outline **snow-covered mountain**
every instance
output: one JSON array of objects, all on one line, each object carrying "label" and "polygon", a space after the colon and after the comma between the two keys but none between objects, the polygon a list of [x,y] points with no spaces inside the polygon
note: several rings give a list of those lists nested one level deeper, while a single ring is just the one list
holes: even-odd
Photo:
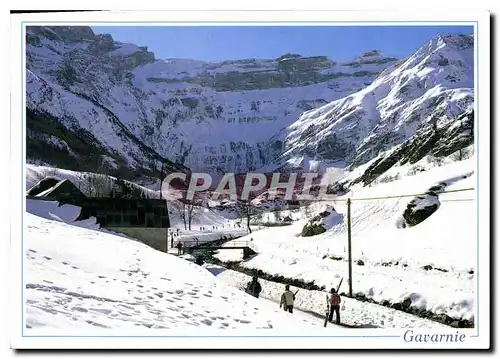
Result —
[{"label": "snow-covered mountain", "polygon": [[[472,36],[438,36],[422,47],[415,54],[384,70],[373,83],[356,93],[304,113],[299,120],[282,131],[285,141],[285,158],[299,159],[307,157],[331,161],[343,161],[354,166],[363,164],[376,157],[382,152],[398,148],[406,142],[409,148],[413,142],[424,143],[434,139],[413,162],[417,161],[434,149],[435,155],[446,156],[473,143],[474,62],[473,57],[474,40]],[[437,142],[447,142],[448,148],[439,150]],[[415,152],[407,150],[406,157]]]},{"label": "snow-covered mountain", "polygon": [[[114,41],[110,35],[95,35],[89,27],[28,27],[27,32],[27,74],[28,156],[69,168],[84,163],[93,168],[74,168],[92,170],[104,160],[112,171],[132,170],[142,173],[165,161],[172,171],[178,163],[192,170],[212,173],[262,171],[302,166],[310,160],[355,167],[378,157],[379,168],[371,171],[370,179],[400,161],[416,161],[428,154],[445,156],[473,143],[473,35],[437,36],[408,58],[400,60],[384,56],[377,50],[366,52],[354,61],[338,63],[323,56],[305,57],[294,54],[286,54],[276,59],[247,59],[214,63],[182,59],[157,60],[146,48]],[[417,152],[418,156],[410,159],[408,154]]]},{"label": "snow-covered mountain", "polygon": [[[244,172],[267,166],[274,168],[283,150],[283,139],[278,132],[298,119],[302,113],[346,96],[369,85],[382,70],[396,62],[395,58],[383,56],[377,49],[366,53],[353,61],[338,63],[323,56],[305,57],[294,54],[286,54],[276,59],[247,59],[214,63],[182,59],[157,60],[146,48],[114,41],[110,35],[95,35],[89,27],[27,27],[27,99],[29,139],[27,156],[53,162],[56,151],[66,168],[91,147],[99,149],[90,151],[93,163],[98,155],[105,155],[110,167],[130,166],[137,168],[151,168],[151,162],[167,158],[195,170]],[[41,148],[50,143],[51,153]]]}]

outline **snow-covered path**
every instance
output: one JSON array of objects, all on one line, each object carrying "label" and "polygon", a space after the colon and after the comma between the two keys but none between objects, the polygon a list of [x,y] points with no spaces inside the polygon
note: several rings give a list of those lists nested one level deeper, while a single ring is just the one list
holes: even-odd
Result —
[{"label": "snow-covered path", "polygon": [[[369,328],[450,328],[437,322],[425,319],[390,308],[367,302],[362,302],[350,298],[342,297],[341,316],[343,324],[354,327]],[[299,290],[297,294],[295,306],[297,312],[301,311],[316,318],[322,316],[323,312],[326,308],[326,292],[314,291],[291,287],[292,291]],[[205,264],[204,267],[210,270],[213,274],[227,282],[229,284],[238,288],[244,288],[246,284],[251,278],[247,275],[243,273],[231,270],[212,264]],[[271,300],[276,307],[284,288],[284,285],[262,279],[259,279],[263,289],[261,297]]]}]

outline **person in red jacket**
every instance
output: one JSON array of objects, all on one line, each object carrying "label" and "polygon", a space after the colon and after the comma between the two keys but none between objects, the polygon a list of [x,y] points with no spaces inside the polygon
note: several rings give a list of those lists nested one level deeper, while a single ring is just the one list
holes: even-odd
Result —
[{"label": "person in red jacket", "polygon": [[340,324],[340,306],[341,298],[340,296],[335,289],[336,288],[332,288],[330,292],[331,293],[330,298],[330,308],[328,320],[331,324],[333,321],[333,313],[335,310],[336,316],[336,324]]}]

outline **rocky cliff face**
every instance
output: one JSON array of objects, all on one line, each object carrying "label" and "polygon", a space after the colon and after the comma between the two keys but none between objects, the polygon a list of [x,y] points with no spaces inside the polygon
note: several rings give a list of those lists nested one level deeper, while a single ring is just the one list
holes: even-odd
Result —
[{"label": "rocky cliff face", "polygon": [[469,36],[436,37],[407,59],[400,60],[384,56],[377,50],[368,51],[352,61],[340,63],[323,56],[305,57],[295,54],[286,54],[276,59],[247,59],[214,63],[182,59],[159,60],[144,47],[114,41],[110,35],[95,35],[89,27],[28,27],[27,32],[27,60],[28,154],[29,158],[54,161],[54,152],[59,161],[73,166],[106,162],[109,168],[144,173],[164,162],[173,170],[180,168],[213,173],[263,171],[300,165],[307,159],[356,166],[375,158],[382,152],[410,141],[415,136],[422,136],[435,126],[453,140],[452,124],[458,117],[471,110],[473,102],[473,38]]},{"label": "rocky cliff face", "polygon": [[[286,54],[276,59],[261,60],[249,59],[213,63],[180,59],[158,60],[144,47],[116,42],[108,35],[95,35],[89,27],[29,27],[27,31],[27,107],[35,113],[45,113],[66,128],[89,132],[105,151],[119,153],[122,158],[113,160],[117,166],[127,165],[133,168],[148,167],[153,161],[136,143],[141,142],[160,156],[196,170],[215,172],[240,172],[275,166],[283,150],[283,140],[278,132],[296,120],[302,113],[359,90],[371,83],[377,74],[397,60],[374,51],[347,63],[337,63],[323,56],[305,57],[295,54]],[[36,151],[30,151],[36,158]]]}]

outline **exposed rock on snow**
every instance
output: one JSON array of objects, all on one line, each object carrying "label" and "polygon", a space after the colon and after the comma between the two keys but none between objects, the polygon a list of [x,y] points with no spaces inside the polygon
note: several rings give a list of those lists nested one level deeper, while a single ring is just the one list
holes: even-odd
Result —
[{"label": "exposed rock on snow", "polygon": [[440,205],[438,195],[432,192],[429,192],[425,195],[419,196],[409,202],[407,208],[402,215],[405,221],[403,227],[410,226],[408,227],[414,226],[420,223],[432,215],[436,211],[437,211]]},{"label": "exposed rock on snow", "polygon": [[317,235],[325,232],[330,229],[334,226],[339,224],[343,222],[343,215],[336,212],[332,205],[326,205],[312,219],[307,222],[302,231],[302,236],[307,237]]}]

